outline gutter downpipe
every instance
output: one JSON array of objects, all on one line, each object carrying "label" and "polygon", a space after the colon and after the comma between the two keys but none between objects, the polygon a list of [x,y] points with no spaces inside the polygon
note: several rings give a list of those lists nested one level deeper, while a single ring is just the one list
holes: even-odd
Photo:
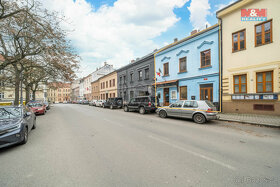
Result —
[{"label": "gutter downpipe", "polygon": [[219,22],[219,54],[220,52],[219,57],[219,70],[220,68],[219,77],[219,84],[220,92],[219,90],[220,98],[219,96],[220,103],[220,107],[219,112],[222,112],[222,103],[223,99],[222,101],[223,89],[222,79],[223,73],[223,65],[222,67],[223,61],[223,56],[222,51],[223,53],[222,42],[222,19],[220,18],[218,18]]}]

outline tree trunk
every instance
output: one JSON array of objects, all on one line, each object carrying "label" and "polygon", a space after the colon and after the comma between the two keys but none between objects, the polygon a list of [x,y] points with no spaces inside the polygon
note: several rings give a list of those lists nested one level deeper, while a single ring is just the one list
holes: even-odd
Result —
[{"label": "tree trunk", "polygon": [[19,98],[20,84],[20,75],[19,71],[15,70],[15,94],[14,105],[18,105],[19,103]]},{"label": "tree trunk", "polygon": [[30,101],[30,88],[27,84],[25,88],[26,96],[26,100],[25,98],[26,104]]},{"label": "tree trunk", "polygon": [[36,100],[36,90],[32,90],[32,100]]}]

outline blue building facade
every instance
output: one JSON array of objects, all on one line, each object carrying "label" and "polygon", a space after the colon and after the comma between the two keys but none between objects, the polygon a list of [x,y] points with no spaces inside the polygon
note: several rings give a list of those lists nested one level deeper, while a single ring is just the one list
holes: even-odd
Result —
[{"label": "blue building facade", "polygon": [[215,105],[219,106],[220,93],[219,76],[219,28],[217,24],[213,26],[194,34],[182,40],[178,41],[156,54],[155,58],[156,84],[157,89],[156,92],[161,106],[166,106],[179,100],[211,100]]}]

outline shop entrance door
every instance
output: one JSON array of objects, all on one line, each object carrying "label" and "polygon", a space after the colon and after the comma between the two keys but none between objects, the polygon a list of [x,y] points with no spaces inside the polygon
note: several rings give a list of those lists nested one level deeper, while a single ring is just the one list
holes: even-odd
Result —
[{"label": "shop entrance door", "polygon": [[169,106],[169,88],[164,88],[164,95],[163,100],[164,98],[164,104],[163,102],[164,106]]},{"label": "shop entrance door", "polygon": [[212,102],[213,102],[213,84],[203,84],[201,85],[200,86],[200,100],[208,100]]}]

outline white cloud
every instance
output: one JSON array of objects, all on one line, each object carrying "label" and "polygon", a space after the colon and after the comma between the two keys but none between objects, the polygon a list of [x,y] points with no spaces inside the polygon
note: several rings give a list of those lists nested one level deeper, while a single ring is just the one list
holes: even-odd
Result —
[{"label": "white cloud", "polygon": [[192,0],[188,9],[190,12],[190,22],[191,22],[194,29],[201,29],[205,28],[206,24],[209,26],[210,25],[207,20],[207,16],[210,15],[211,15],[210,10],[210,5],[208,1],[209,0]]},{"label": "white cloud", "polygon": [[64,14],[71,24],[65,26],[69,29],[75,29],[69,36],[75,46],[79,50],[83,60],[82,64],[81,73],[84,76],[106,61],[115,66],[113,67],[119,67],[128,63],[131,59],[145,55],[154,49],[160,47],[151,40],[158,36],[179,21],[173,11],[174,8],[183,6],[188,0],[158,0],[154,1],[148,0],[118,0],[111,6],[104,5],[98,9],[95,8],[84,0],[41,0],[42,2],[47,8],[61,12]]},{"label": "white cloud", "polygon": [[228,3],[226,4],[220,4],[214,6],[217,8],[217,11],[220,10],[225,7],[235,2],[237,0],[233,0]]}]

